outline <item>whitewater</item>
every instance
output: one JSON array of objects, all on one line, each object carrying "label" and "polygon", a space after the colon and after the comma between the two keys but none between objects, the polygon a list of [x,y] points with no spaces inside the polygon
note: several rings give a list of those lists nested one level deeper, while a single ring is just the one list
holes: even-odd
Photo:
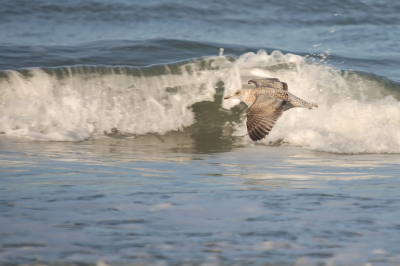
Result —
[{"label": "whitewater", "polygon": [[[398,130],[400,123],[399,84],[389,82],[381,77],[354,71],[343,71],[329,64],[326,59],[329,53],[318,59],[275,51],[269,54],[263,50],[254,53],[250,52],[237,57],[229,55],[225,56],[222,48],[219,55],[187,60],[166,64],[145,67],[111,66],[95,66],[81,65],[53,68],[32,68],[2,71],[0,77],[0,132],[9,136],[45,141],[80,141],[91,138],[104,138],[106,133],[117,132],[127,137],[153,133],[161,135],[171,131],[183,131],[195,122],[195,115],[191,107],[195,103],[206,101],[211,105],[219,104],[225,110],[229,110],[239,102],[233,101],[214,102],[218,82],[222,82],[224,96],[232,93],[238,89],[249,87],[247,80],[254,78],[277,78],[289,84],[289,91],[302,98],[319,103],[319,109],[313,110],[293,109],[284,113],[269,136],[261,144],[268,145],[275,143],[318,151],[338,153],[400,153],[400,134]],[[239,114],[242,122],[229,121],[233,136],[242,136],[244,145],[254,145],[247,136],[244,124],[245,109]],[[216,119],[224,110],[211,115]]]}]

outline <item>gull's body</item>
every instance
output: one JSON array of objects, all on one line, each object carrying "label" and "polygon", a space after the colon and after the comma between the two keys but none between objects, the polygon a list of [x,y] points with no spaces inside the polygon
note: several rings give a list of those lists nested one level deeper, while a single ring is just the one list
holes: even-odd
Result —
[{"label": "gull's body", "polygon": [[233,94],[227,96],[223,99],[235,98],[240,100],[248,106],[247,119],[246,123],[249,137],[254,141],[261,140],[271,131],[278,118],[282,115],[283,111],[296,107],[302,107],[312,109],[312,107],[318,107],[318,105],[314,103],[309,103],[288,92],[288,87],[285,82],[281,82],[276,78],[268,78],[266,79],[257,79],[249,80],[248,83],[252,83],[256,85],[256,88],[250,89],[240,89]]}]

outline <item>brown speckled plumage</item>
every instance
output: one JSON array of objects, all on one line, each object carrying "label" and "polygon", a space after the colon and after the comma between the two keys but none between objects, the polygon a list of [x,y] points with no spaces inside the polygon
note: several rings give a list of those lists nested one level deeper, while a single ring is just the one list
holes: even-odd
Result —
[{"label": "brown speckled plumage", "polygon": [[272,129],[278,119],[284,111],[294,107],[303,107],[311,109],[319,106],[315,103],[309,103],[288,92],[288,85],[276,78],[269,78],[265,79],[253,79],[248,81],[248,84],[254,83],[257,88],[249,89],[240,89],[233,94],[227,96],[223,99],[235,98],[240,100],[248,105],[247,120],[246,124],[249,137],[254,141],[260,140],[266,137]]}]

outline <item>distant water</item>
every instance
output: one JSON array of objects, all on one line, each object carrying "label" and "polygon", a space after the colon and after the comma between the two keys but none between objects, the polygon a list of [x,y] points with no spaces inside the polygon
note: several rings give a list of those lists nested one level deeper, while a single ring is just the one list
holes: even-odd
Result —
[{"label": "distant water", "polygon": [[[211,263],[225,265],[273,264],[306,265],[315,263],[347,265],[392,265],[400,262],[398,244],[398,182],[400,143],[400,2],[392,1],[236,1],[31,1],[0,1],[0,217],[0,263],[7,265],[73,263],[97,264],[130,263],[188,265]],[[301,98],[320,104],[316,110],[296,109],[285,112],[266,139],[256,144],[248,139],[245,126],[246,106],[233,101],[223,101],[223,96],[247,85],[249,78],[276,77],[288,83],[290,91]]]}]

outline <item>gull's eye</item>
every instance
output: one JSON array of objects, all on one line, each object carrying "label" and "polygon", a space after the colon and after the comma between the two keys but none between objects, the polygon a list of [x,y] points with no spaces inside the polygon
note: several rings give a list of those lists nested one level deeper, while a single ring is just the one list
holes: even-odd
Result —
[{"label": "gull's eye", "polygon": [[236,91],[236,95],[240,95],[240,94],[239,90],[237,93]]}]

